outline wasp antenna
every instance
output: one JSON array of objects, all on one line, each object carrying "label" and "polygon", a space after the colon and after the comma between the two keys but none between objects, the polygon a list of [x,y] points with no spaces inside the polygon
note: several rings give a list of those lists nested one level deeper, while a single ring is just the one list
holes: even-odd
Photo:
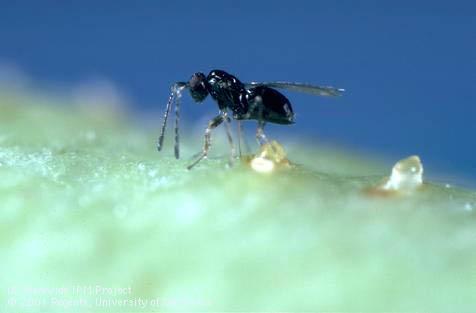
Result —
[{"label": "wasp antenna", "polygon": [[166,110],[164,114],[164,117],[162,125],[157,147],[158,151],[161,151],[162,147],[163,147],[163,143],[165,132],[168,117],[174,97],[176,96],[176,89],[175,85],[171,88],[171,92],[166,106]]},{"label": "wasp antenna", "polygon": [[180,155],[180,151],[179,144],[180,144],[179,139],[179,131],[180,111],[180,99],[182,95],[181,92],[183,90],[184,86],[177,86],[176,90],[175,111],[175,140],[174,151],[176,159],[179,159]]}]

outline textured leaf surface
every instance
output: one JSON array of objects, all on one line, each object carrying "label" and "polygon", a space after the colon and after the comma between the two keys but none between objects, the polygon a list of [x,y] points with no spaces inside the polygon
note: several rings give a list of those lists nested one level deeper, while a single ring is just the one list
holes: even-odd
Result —
[{"label": "textured leaf surface", "polygon": [[[408,197],[371,198],[361,191],[378,182],[389,173],[392,163],[384,171],[354,157],[315,147],[289,149],[289,158],[302,162],[296,169],[267,175],[257,174],[242,164],[227,170],[225,158],[214,158],[205,161],[192,171],[185,170],[188,161],[177,161],[168,153],[158,154],[155,149],[155,134],[133,127],[113,112],[48,105],[24,98],[4,95],[0,100],[0,241],[2,272],[0,276],[0,306],[4,312],[171,311],[435,311],[468,312],[474,309],[476,286],[476,192],[427,183],[418,194]],[[108,299],[160,299],[155,307],[149,303],[144,309],[130,305],[99,306],[96,302],[98,294],[70,295],[33,295],[25,291],[13,291],[7,288],[29,286],[51,288],[98,285],[108,287],[131,287],[131,294],[124,296],[101,296]],[[88,306],[66,302],[63,306],[52,302],[54,297],[69,300],[84,298]],[[24,307],[27,299],[43,299],[46,303]],[[195,149],[186,143],[183,155],[192,155]],[[379,170],[383,176],[365,176]],[[6,303],[13,298],[19,300],[16,305]]]}]

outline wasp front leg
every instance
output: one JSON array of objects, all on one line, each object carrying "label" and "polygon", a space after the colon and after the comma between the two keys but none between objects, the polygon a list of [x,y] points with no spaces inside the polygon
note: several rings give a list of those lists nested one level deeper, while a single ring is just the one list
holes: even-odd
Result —
[{"label": "wasp front leg", "polygon": [[209,150],[211,146],[211,131],[218,126],[224,121],[226,117],[224,114],[220,114],[212,119],[208,124],[207,128],[206,128],[204,136],[204,145],[201,152],[198,155],[196,160],[191,164],[187,167],[187,169],[191,169],[203,159],[207,157],[208,155]]}]

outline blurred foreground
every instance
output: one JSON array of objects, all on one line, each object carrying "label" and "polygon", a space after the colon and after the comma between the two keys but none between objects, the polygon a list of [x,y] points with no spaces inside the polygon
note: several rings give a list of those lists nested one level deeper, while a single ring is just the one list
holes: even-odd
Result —
[{"label": "blurred foreground", "polygon": [[[3,273],[0,277],[0,312],[68,312],[237,311],[433,311],[469,312],[474,309],[476,286],[476,193],[451,187],[428,184],[417,194],[409,197],[369,197],[363,190],[378,183],[390,172],[391,164],[377,176],[365,176],[380,169],[351,157],[317,147],[289,149],[288,158],[303,163],[295,169],[262,175],[241,164],[227,170],[227,157],[205,160],[192,171],[185,170],[189,160],[174,160],[170,149],[159,155],[155,149],[155,134],[128,125],[122,116],[109,111],[70,107],[5,94],[0,96],[0,244]],[[184,143],[183,155],[191,156],[200,146]]]}]

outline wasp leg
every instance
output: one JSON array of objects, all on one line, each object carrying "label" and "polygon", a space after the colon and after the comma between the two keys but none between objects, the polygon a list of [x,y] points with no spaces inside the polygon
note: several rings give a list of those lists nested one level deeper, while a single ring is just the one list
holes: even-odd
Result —
[{"label": "wasp leg", "polygon": [[255,99],[254,106],[257,106],[259,112],[258,115],[258,125],[256,133],[256,138],[258,142],[259,145],[262,146],[269,143],[268,139],[267,138],[264,133],[264,130],[265,122],[263,119],[263,111],[264,107],[263,102],[261,96],[257,96]]},{"label": "wasp leg", "polygon": [[[243,153],[248,153],[250,153],[251,149],[247,140],[246,141],[246,136],[242,123],[242,121],[238,120],[237,121],[237,127],[238,139],[239,157],[241,158]],[[242,146],[243,148],[243,152],[242,151]]]},{"label": "wasp leg", "polygon": [[261,146],[265,144],[268,144],[269,142],[265,134],[264,135],[264,130],[265,122],[261,120],[259,120],[258,123],[258,125],[256,133],[256,138],[258,142],[259,145]]},{"label": "wasp leg", "polygon": [[237,121],[237,126],[238,144],[239,156],[240,160],[242,156],[241,144],[242,138],[242,128],[241,121]]},{"label": "wasp leg", "polygon": [[212,119],[208,124],[207,129],[206,127],[204,138],[205,140],[203,148],[201,152],[195,161],[187,167],[187,169],[191,169],[202,160],[202,159],[207,157],[209,150],[211,146],[211,131],[218,126],[225,120],[225,115],[221,114]]},{"label": "wasp leg", "polygon": [[176,97],[176,91],[174,86],[171,88],[172,90],[168,99],[166,107],[166,111],[165,111],[162,125],[160,134],[157,145],[157,149],[159,152],[163,148],[163,144],[166,126],[169,113],[173,102],[175,97]]},{"label": "wasp leg", "polygon": [[[251,149],[249,145],[249,142],[247,141],[245,131],[243,127],[242,121],[238,120],[237,121],[237,129],[238,139],[239,155],[240,159],[242,157],[243,153],[250,153]],[[243,147],[243,151],[242,153],[242,149]]]},{"label": "wasp leg", "polygon": [[236,156],[236,153],[231,133],[231,125],[230,127],[231,121],[229,117],[228,116],[226,112],[224,115],[225,120],[224,118],[225,124],[227,137],[230,147],[230,156],[229,165],[232,166],[233,166],[234,160]]},{"label": "wasp leg", "polygon": [[180,102],[181,94],[180,89],[179,89],[176,94],[175,105],[175,125],[174,129],[175,133],[175,139],[174,150],[175,158],[178,159],[180,158],[180,150],[179,131],[180,111]]}]

